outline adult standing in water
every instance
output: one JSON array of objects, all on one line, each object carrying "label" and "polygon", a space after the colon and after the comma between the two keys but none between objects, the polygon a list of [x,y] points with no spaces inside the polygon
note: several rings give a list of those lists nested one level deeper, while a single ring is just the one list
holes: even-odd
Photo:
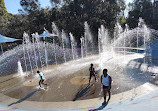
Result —
[{"label": "adult standing in water", "polygon": [[[101,82],[103,86],[104,102],[102,103],[103,105],[108,103],[111,97],[111,90],[110,92],[111,88],[112,77],[111,79],[110,75],[107,74],[108,70],[106,68],[105,70],[104,68],[103,73],[101,77]],[[109,97],[107,103],[106,100],[107,92],[109,95]]]},{"label": "adult standing in water", "polygon": [[90,83],[91,77],[94,76],[95,77],[95,81],[96,81],[95,70],[93,67],[93,65],[92,63],[89,69],[90,74],[89,81],[89,85]]},{"label": "adult standing in water", "polygon": [[42,72],[38,71],[36,72],[38,73],[40,77],[39,85],[41,88],[41,84],[46,85],[46,86],[48,85],[44,83],[45,77],[44,79],[44,74]]}]

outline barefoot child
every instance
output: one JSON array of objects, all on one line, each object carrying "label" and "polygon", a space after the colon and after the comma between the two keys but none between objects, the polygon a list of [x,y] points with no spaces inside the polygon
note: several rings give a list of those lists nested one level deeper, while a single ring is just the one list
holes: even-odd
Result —
[{"label": "barefoot child", "polygon": [[38,73],[40,77],[39,85],[41,88],[41,84],[46,85],[46,86],[48,85],[44,83],[45,77],[44,79],[44,74],[42,72],[38,71],[36,72]]}]

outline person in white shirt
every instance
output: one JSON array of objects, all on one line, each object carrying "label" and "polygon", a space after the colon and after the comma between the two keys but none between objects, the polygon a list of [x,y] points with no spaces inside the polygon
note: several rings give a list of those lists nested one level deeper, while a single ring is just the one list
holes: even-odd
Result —
[{"label": "person in white shirt", "polygon": [[[104,68],[103,73],[101,77],[101,82],[103,86],[104,102],[101,104],[107,104],[109,101],[111,97],[111,91],[110,93],[111,87],[112,78],[107,74],[108,70],[106,68],[105,70]],[[106,96],[108,92],[109,96],[107,103],[106,100]]]},{"label": "person in white shirt", "polygon": [[48,85],[44,83],[45,77],[44,79],[44,74],[42,72],[38,71],[36,72],[38,73],[40,77],[39,85],[41,88],[41,84],[46,85],[46,86]]}]

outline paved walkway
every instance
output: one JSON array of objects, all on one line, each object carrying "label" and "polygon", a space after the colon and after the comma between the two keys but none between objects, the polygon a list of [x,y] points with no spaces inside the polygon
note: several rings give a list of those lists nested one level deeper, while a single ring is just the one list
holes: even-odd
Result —
[{"label": "paved walkway", "polygon": [[[135,89],[122,93],[114,95],[111,100],[109,104],[104,106],[98,106],[102,103],[103,99],[104,98],[99,99],[99,98],[87,100],[83,100],[74,102],[71,101],[67,102],[56,102],[58,103],[52,102],[53,103],[49,102],[50,103],[44,102],[34,102],[18,100],[18,101],[12,98],[6,97],[4,94],[3,96],[1,95],[0,97],[2,97],[0,100],[0,111],[29,111],[27,110],[34,111],[44,111],[42,110],[53,111],[62,111],[60,110],[67,111],[95,111],[99,110],[104,111],[108,110],[109,111],[157,111],[158,107],[158,88],[149,83],[147,83]],[[5,105],[5,101],[8,103],[9,100],[11,104],[12,101],[13,102],[12,104],[8,107],[6,103]],[[132,97],[134,94],[135,92],[135,95],[136,96]],[[15,102],[14,102],[13,101],[17,101]],[[141,89],[141,93],[140,91]]]}]

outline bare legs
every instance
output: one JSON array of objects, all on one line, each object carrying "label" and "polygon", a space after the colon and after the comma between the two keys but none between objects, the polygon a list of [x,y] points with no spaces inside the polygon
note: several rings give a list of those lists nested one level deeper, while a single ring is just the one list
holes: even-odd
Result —
[{"label": "bare legs", "polygon": [[40,80],[39,83],[39,84],[41,88],[41,84],[46,85],[48,85],[44,83],[43,84],[44,80]]},{"label": "bare legs", "polygon": [[[103,104],[104,104],[108,103],[111,97],[111,92],[108,86],[103,86],[104,101]],[[107,102],[106,103],[106,98],[108,92],[109,97]]]},{"label": "bare legs", "polygon": [[94,76],[95,77],[95,81],[96,81],[96,77],[95,74],[90,74],[89,83],[90,84],[91,77]]}]

